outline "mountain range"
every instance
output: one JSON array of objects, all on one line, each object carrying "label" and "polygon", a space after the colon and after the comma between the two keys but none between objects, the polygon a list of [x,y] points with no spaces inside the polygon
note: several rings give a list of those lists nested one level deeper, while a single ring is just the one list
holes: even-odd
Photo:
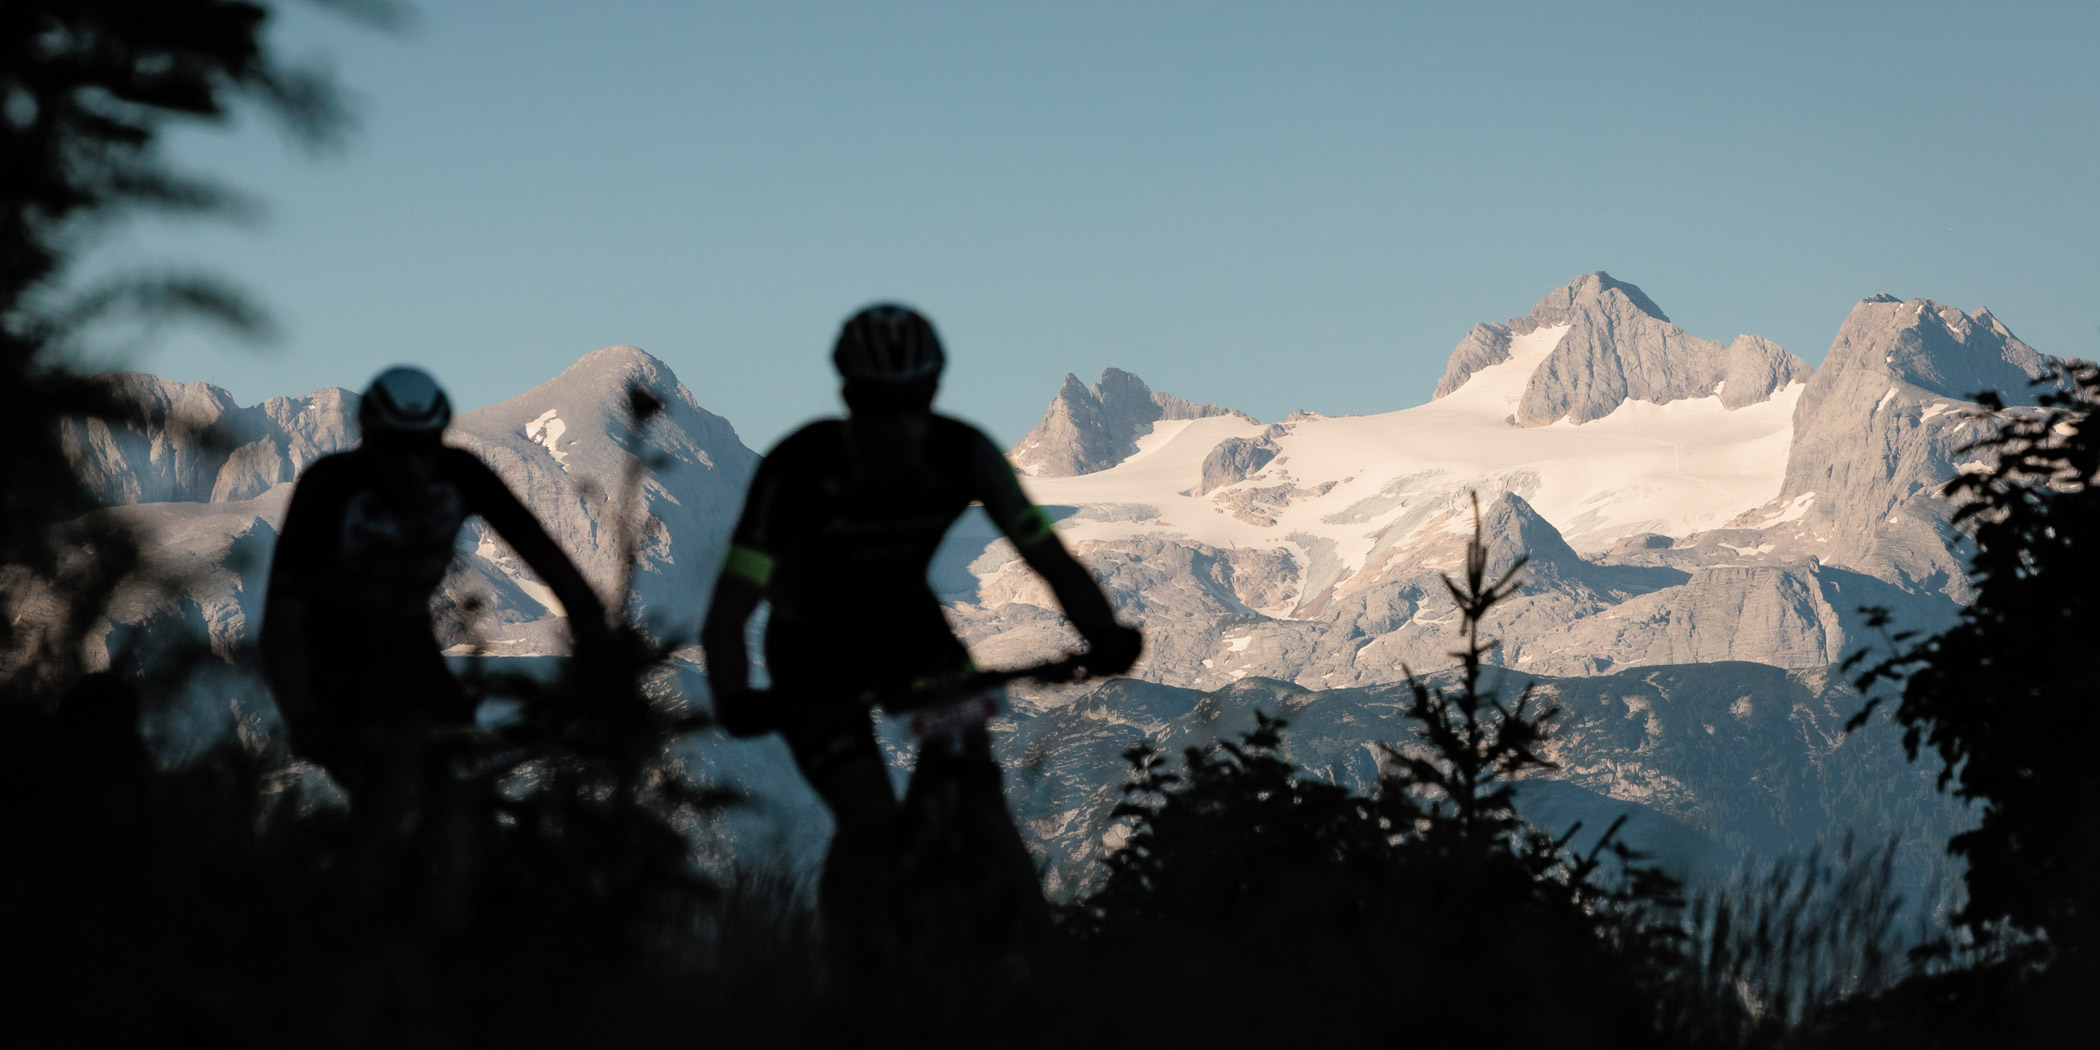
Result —
[{"label": "mountain range", "polygon": [[[1555,745],[1560,771],[1525,791],[1550,819],[1602,818],[1632,805],[1646,837],[1691,871],[1796,847],[1844,827],[1902,838],[1923,864],[1960,818],[1876,725],[1849,736],[1839,729],[1857,702],[1831,667],[1874,639],[1861,608],[1887,607],[1902,626],[1944,625],[1969,595],[1961,543],[1938,485],[1982,464],[1963,450],[1988,430],[1973,395],[1990,389],[2021,405],[2053,365],[1988,312],[1877,295],[1856,304],[1819,368],[1754,335],[1716,343],[1680,330],[1642,290],[1599,271],[1549,293],[1526,314],[1466,332],[1427,402],[1374,416],[1293,415],[1275,422],[1153,391],[1139,377],[1111,368],[1092,386],[1071,375],[1009,456],[1065,541],[1099,575],[1121,615],[1147,630],[1149,651],[1131,678],[1077,690],[1016,689],[999,737],[1014,802],[1062,889],[1086,883],[1093,860],[1115,845],[1122,750],[1140,738],[1174,748],[1244,729],[1255,707],[1289,716],[1291,756],[1320,775],[1367,786],[1376,776],[1375,741],[1405,739],[1393,692],[1410,671],[1434,675],[1450,665],[1457,617],[1442,576],[1459,565],[1476,516],[1497,567],[1524,555],[1523,588],[1490,622],[1507,675],[1543,684],[1567,712]],[[487,459],[608,595],[632,572],[628,612],[673,643],[691,639],[757,455],[660,361],[632,347],[606,347],[518,397],[460,416],[451,439]],[[135,424],[70,423],[66,446],[94,491],[157,540],[157,557],[190,573],[187,591],[127,593],[114,608],[102,658],[179,623],[237,669],[257,615],[273,537],[298,470],[355,440],[355,394],[335,388],[243,408],[215,387],[126,373],[108,380],[141,410]],[[944,542],[930,578],[981,664],[1049,657],[1074,641],[1047,590],[975,511]],[[464,537],[437,610],[455,652],[534,657],[560,653],[567,637],[558,605],[499,541],[476,526]],[[809,858],[826,822],[775,741],[729,743],[709,736],[682,745],[696,773],[741,784],[764,802],[729,834]],[[255,684],[236,675],[210,679],[181,725],[194,734],[218,723],[230,700],[266,710]],[[637,436],[625,413],[630,385],[652,392],[668,411]],[[642,536],[638,565],[621,565],[621,536]],[[682,691],[705,702],[688,652]]]}]

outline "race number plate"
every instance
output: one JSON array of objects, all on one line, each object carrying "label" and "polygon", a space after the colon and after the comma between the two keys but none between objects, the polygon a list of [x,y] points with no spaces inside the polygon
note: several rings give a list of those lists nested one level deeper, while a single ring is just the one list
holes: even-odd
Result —
[{"label": "race number plate", "polygon": [[935,736],[966,731],[983,725],[1002,711],[1001,690],[985,690],[967,694],[951,702],[910,712],[906,719],[907,727],[914,738],[922,740]]}]

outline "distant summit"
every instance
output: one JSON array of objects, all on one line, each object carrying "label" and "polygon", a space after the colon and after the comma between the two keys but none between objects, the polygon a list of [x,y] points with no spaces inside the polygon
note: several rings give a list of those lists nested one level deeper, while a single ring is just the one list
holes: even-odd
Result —
[{"label": "distant summit", "polygon": [[[1930,392],[1966,400],[1979,391],[1995,390],[2010,404],[2033,403],[2027,392],[2031,381],[2048,373],[2051,359],[2019,340],[1985,307],[1966,314],[1958,308],[1925,299],[1900,300],[1883,293],[1860,300],[1843,324],[1821,369],[1833,378],[1855,371],[1904,381]],[[1803,400],[1810,405],[1822,402],[1824,396],[1812,387]]]},{"label": "distant summit", "polygon": [[1743,334],[1727,345],[1691,336],[1670,322],[1659,306],[1637,287],[1600,271],[1579,277],[1541,299],[1530,314],[1501,324],[1478,324],[1455,348],[1433,396],[1440,399],[1458,390],[1478,371],[1510,360],[1513,340],[1545,328],[1566,326],[1567,332],[1531,373],[1510,417],[1518,426],[1540,427],[1565,419],[1579,424],[1602,418],[1630,400],[1658,403],[1717,396],[1729,410],[1763,402],[1792,383],[1806,381],[1812,369],[1800,358],[1759,337]]},{"label": "distant summit", "polygon": [[357,394],[334,386],[299,397],[273,397],[253,406],[239,406],[223,388],[200,382],[179,382],[141,373],[114,373],[96,377],[108,387],[114,402],[132,409],[126,416],[68,419],[60,432],[64,449],[89,491],[106,504],[239,501],[259,496],[277,484],[291,481],[312,461],[354,443]]},{"label": "distant summit", "polygon": [[2054,361],[2018,339],[1985,308],[1969,313],[1929,300],[1875,295],[1856,303],[1797,405],[1785,481],[1777,502],[1808,507],[1792,528],[1827,540],[1826,558],[1910,587],[1965,593],[1961,564],[1947,548],[1946,504],[1937,498],[1938,487],[1977,458],[1959,451],[1988,433],[1987,424],[1967,417],[1978,392],[1995,390],[2009,405],[2034,404],[2033,380],[2048,374]]},{"label": "distant summit", "polygon": [[[711,590],[714,572],[759,456],[742,444],[729,421],[705,409],[665,363],[637,347],[618,345],[591,351],[554,378],[509,399],[459,416],[447,439],[477,453],[539,514],[544,525],[602,594],[609,594],[631,572],[635,613],[653,616],[668,637],[682,637],[698,624],[695,597]],[[515,613],[520,621],[536,618],[542,610],[517,596],[536,594],[529,572],[485,530],[479,530],[480,546],[463,563],[499,609]],[[630,430],[629,389],[652,394],[664,407],[639,444]],[[648,465],[637,493],[623,490],[636,451]],[[635,561],[626,563],[620,543],[629,534],[641,540]]]},{"label": "distant summit", "polygon": [[1244,414],[1212,404],[1191,402],[1152,390],[1136,375],[1109,367],[1090,390],[1075,374],[1069,374],[1039,424],[1010,451],[1010,458],[1019,471],[1037,477],[1068,477],[1096,472],[1116,465],[1136,451],[1136,440],[1158,421]]},{"label": "distant summit", "polygon": [[1658,321],[1669,323],[1671,319],[1637,286],[1614,278],[1602,270],[1580,276],[1561,288],[1549,293],[1538,302],[1529,317],[1541,325],[1569,323],[1590,304],[1600,301],[1609,293],[1615,292],[1625,299],[1638,311]]}]

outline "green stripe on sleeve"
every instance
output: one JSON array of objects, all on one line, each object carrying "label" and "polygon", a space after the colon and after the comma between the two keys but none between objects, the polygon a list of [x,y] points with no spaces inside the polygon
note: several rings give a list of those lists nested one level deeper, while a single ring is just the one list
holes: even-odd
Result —
[{"label": "green stripe on sleeve", "polygon": [[1018,548],[1029,548],[1049,538],[1053,532],[1053,525],[1045,512],[1038,506],[1031,506],[1004,526],[1004,532]]},{"label": "green stripe on sleeve", "polygon": [[763,551],[740,545],[732,545],[724,559],[723,568],[724,575],[732,575],[746,580],[762,588],[767,585],[775,567],[774,559]]}]

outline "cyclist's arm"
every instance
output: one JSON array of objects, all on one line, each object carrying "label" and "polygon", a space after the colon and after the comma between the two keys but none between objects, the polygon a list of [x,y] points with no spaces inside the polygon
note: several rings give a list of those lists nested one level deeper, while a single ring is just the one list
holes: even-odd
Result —
[{"label": "cyclist's arm", "polygon": [[1111,632],[1121,629],[1106,595],[1094,577],[1065,547],[1044,518],[1040,526],[1029,524],[1007,534],[1024,560],[1050,587],[1069,620],[1084,638],[1097,644]]},{"label": "cyclist's arm", "polygon": [[1048,584],[1068,619],[1093,650],[1106,658],[1106,673],[1119,673],[1135,660],[1142,645],[1135,630],[1119,623],[1103,589],[1089,571],[1073,557],[1056,534],[1046,513],[1027,498],[1005,456],[980,433],[975,436],[979,497],[989,515],[1025,561]]},{"label": "cyclist's arm", "polygon": [[295,486],[273,551],[258,642],[263,667],[294,750],[303,753],[325,745],[325,727],[315,705],[306,640],[313,576],[326,556],[331,525],[340,517],[339,485],[332,484],[334,472],[324,462],[307,471]]},{"label": "cyclist's arm", "polygon": [[475,456],[462,450],[449,450],[456,453],[456,468],[462,476],[462,487],[472,493],[473,511],[482,517],[552,591],[566,614],[573,645],[580,651],[604,643],[611,637],[606,612],[598,595],[562,549],[545,530],[535,515],[518,500],[506,484]]},{"label": "cyclist's arm", "polygon": [[764,597],[773,571],[772,545],[779,490],[776,453],[762,462],[754,479],[720,571],[700,637],[710,686],[717,698],[750,690],[750,659],[745,627]]},{"label": "cyclist's arm", "polygon": [[725,570],[716,585],[700,638],[706,662],[706,673],[711,688],[717,696],[747,691],[750,687],[750,662],[744,628],[763,598],[762,585],[748,578]]}]

